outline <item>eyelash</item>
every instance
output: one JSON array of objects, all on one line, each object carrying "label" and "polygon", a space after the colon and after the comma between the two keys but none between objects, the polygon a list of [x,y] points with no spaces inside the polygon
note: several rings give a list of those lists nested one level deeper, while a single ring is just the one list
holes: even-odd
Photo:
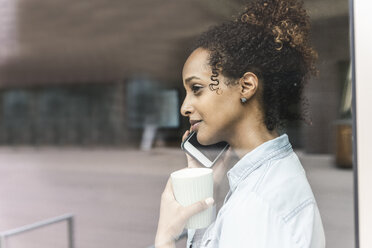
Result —
[{"label": "eyelash", "polygon": [[193,85],[192,84],[191,89],[194,94],[197,94],[198,92],[202,87],[201,86]]}]

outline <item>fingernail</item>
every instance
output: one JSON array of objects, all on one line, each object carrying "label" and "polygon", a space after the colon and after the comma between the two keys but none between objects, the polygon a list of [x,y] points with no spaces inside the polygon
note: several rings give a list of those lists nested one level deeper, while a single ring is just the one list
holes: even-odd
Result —
[{"label": "fingernail", "polygon": [[209,207],[213,205],[214,201],[215,200],[211,197],[210,197],[206,199],[205,202]]}]

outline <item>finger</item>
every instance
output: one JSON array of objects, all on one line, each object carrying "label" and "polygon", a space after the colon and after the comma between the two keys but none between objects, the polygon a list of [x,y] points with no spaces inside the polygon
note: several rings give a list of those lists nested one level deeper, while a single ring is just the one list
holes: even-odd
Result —
[{"label": "finger", "polygon": [[188,160],[187,165],[187,167],[190,168],[203,168],[203,165],[189,154],[187,153],[186,152],[187,162]]},{"label": "finger", "polygon": [[170,176],[168,180],[164,191],[168,191],[166,192],[172,191],[172,185],[171,178]]},{"label": "finger", "polygon": [[186,207],[185,210],[185,214],[187,218],[189,218],[194,215],[207,209],[213,205],[214,201],[215,200],[211,197],[208,198],[204,200],[200,201],[199,201],[191,205]]},{"label": "finger", "polygon": [[185,141],[185,140],[188,136],[190,133],[190,132],[188,129],[184,134],[182,138],[182,142]]},{"label": "finger", "polygon": [[189,168],[202,168],[202,167],[197,160],[196,160],[188,154],[186,154],[187,160],[188,161],[187,166]]},{"label": "finger", "polygon": [[167,198],[167,199],[172,198],[172,199],[174,198],[173,189],[172,183],[171,181],[171,177],[170,177],[167,182],[166,186],[163,192],[163,196]]}]

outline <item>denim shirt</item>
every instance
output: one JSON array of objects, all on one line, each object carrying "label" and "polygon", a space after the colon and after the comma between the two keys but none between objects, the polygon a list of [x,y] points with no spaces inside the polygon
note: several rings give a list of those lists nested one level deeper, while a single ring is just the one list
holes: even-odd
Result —
[{"label": "denim shirt", "polygon": [[320,214],[312,191],[306,177],[305,172],[297,156],[293,150],[285,133],[279,137],[264,143],[245,155],[227,173],[229,184],[229,191],[215,221],[208,228],[195,230],[188,229],[187,247],[220,248],[290,248],[294,247],[303,248],[325,248],[325,238]]}]

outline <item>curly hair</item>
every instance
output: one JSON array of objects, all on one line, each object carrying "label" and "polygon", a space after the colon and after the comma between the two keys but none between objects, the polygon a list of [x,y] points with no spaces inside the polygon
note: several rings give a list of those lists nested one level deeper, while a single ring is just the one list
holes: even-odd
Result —
[{"label": "curly hair", "polygon": [[303,101],[302,94],[304,86],[310,75],[316,74],[315,62],[317,58],[317,53],[309,44],[310,21],[302,2],[295,0],[253,0],[248,3],[244,11],[235,20],[229,21],[213,27],[202,34],[197,41],[193,49],[204,48],[210,52],[209,63],[212,69],[210,89],[214,90],[218,89],[219,82],[218,77],[220,73],[227,78],[225,85],[233,84],[248,71],[255,73],[263,87],[261,102],[264,114],[264,122],[268,130],[272,131],[279,127],[283,127],[288,120],[305,120],[299,105]]}]

